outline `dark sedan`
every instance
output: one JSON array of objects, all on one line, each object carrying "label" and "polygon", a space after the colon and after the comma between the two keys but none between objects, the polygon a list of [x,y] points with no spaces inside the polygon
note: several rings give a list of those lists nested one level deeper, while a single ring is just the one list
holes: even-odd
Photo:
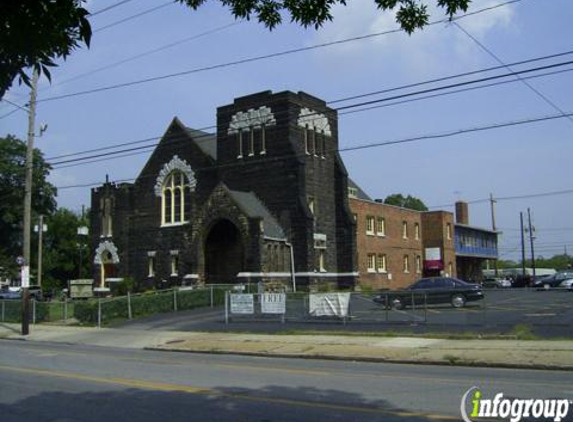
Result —
[{"label": "dark sedan", "polygon": [[547,289],[560,286],[564,281],[573,278],[573,272],[569,271],[562,271],[548,276],[537,279],[534,283],[534,287]]},{"label": "dark sedan", "polygon": [[408,287],[402,290],[379,294],[373,298],[374,302],[396,309],[401,309],[407,306],[421,306],[427,304],[442,304],[449,303],[456,308],[464,307],[467,302],[480,300],[484,297],[480,285],[466,282],[458,279],[446,277],[432,277],[430,278],[422,278]]}]

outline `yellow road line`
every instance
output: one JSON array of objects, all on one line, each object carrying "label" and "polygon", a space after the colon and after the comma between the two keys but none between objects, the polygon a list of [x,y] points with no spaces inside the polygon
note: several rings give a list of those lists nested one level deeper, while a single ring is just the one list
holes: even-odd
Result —
[{"label": "yellow road line", "polygon": [[[425,381],[432,382],[462,384],[467,380],[463,379],[432,377],[425,376],[388,374],[359,373],[355,373],[337,370],[294,369],[277,366],[268,366],[245,364],[221,363],[214,363],[203,361],[202,363],[214,368],[219,368],[232,369],[238,371],[252,370],[259,371],[290,373],[306,376],[342,376],[346,378],[364,378]],[[128,357],[120,357],[110,354],[104,354],[98,352],[96,356],[139,363],[148,363],[166,365],[172,364],[177,365],[188,366],[187,363],[178,361],[173,359],[152,359]],[[63,355],[77,356],[87,358],[86,353],[62,351],[51,349],[37,349],[29,347],[20,347],[21,349],[41,353],[51,352]],[[535,383],[536,386],[546,386],[550,387],[563,388],[565,384],[555,383]],[[522,381],[506,380],[496,380],[493,382],[502,384],[513,385],[517,384],[521,385]],[[192,363],[197,364],[202,362],[195,361]],[[500,367],[497,371],[503,371]]]},{"label": "yellow road line", "polygon": [[459,416],[426,414],[417,412],[396,411],[364,406],[342,405],[291,399],[249,396],[245,394],[222,393],[212,389],[175,384],[133,379],[115,378],[103,378],[74,373],[26,368],[18,368],[0,365],[0,370],[39,376],[53,377],[65,379],[70,379],[110,385],[119,385],[134,388],[150,390],[176,392],[182,392],[190,394],[232,398],[249,401],[261,402],[291,406],[315,408],[334,410],[357,413],[362,413],[379,414],[391,416],[399,416],[426,417],[430,419],[451,420],[458,420]]}]

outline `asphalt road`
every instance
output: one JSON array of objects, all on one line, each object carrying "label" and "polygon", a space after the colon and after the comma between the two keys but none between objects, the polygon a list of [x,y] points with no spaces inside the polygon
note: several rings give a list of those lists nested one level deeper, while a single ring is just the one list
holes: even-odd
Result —
[{"label": "asphalt road", "polygon": [[[501,392],[506,397],[535,398],[573,398],[573,372],[559,372],[427,366],[262,358],[160,352],[0,340],[0,421],[5,422],[135,421],[140,422],[160,421],[171,422],[211,421],[248,422],[303,421],[460,421],[460,404],[463,394],[472,386],[479,386],[485,399]],[[566,420],[573,420],[573,408]]]},{"label": "asphalt road", "polygon": [[522,289],[499,290],[485,291],[485,300],[468,303],[465,308],[455,309],[448,305],[440,305],[420,306],[398,311],[392,310],[388,311],[373,302],[369,296],[353,293],[350,308],[352,318],[345,324],[337,320],[317,320],[305,319],[304,303],[287,303],[287,320],[283,325],[277,317],[269,320],[254,320],[250,317],[233,317],[229,325],[224,324],[224,308],[205,309],[158,315],[126,322],[119,325],[134,328],[149,330],[156,329],[186,331],[245,331],[267,333],[295,330],[376,331],[410,332],[419,334],[440,332],[447,333],[474,332],[488,334],[512,334],[517,325],[526,325],[536,335],[547,338],[573,338],[573,292],[561,291],[541,291]]}]

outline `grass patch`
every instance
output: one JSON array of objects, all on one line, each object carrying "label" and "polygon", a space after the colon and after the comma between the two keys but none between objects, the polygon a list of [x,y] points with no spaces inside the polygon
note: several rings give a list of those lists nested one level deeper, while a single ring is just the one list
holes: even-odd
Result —
[{"label": "grass patch", "polygon": [[[424,338],[454,340],[539,340],[539,338],[532,333],[530,327],[528,332],[526,329],[515,330],[508,334],[496,333],[486,333],[488,334],[466,331],[467,332],[451,333],[430,332],[426,333],[416,333],[392,330],[380,332],[363,332],[333,331],[303,330],[284,330],[272,333],[278,335],[307,335],[311,336],[322,335],[326,336],[367,337],[390,338],[404,337],[411,338]],[[246,331],[242,333],[248,334],[253,332]]]},{"label": "grass patch", "polygon": [[533,332],[531,326],[530,326],[526,324],[518,324],[512,329],[511,333],[519,340],[539,340],[540,338],[536,335]]}]

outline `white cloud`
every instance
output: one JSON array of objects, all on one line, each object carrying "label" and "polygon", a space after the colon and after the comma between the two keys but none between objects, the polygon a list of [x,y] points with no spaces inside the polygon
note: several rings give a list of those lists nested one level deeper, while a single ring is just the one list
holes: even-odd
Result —
[{"label": "white cloud", "polygon": [[[441,71],[452,68],[452,63],[459,65],[472,65],[483,62],[483,56],[476,54],[478,47],[467,36],[450,24],[445,23],[433,25],[417,31],[410,36],[404,33],[383,35],[364,41],[353,42],[323,49],[317,53],[321,60],[343,62],[364,61],[382,63],[391,59],[393,64],[400,63],[406,72],[418,73],[422,68],[426,74],[428,70]],[[323,43],[366,34],[398,29],[394,12],[382,11],[377,8],[373,0],[355,0],[346,6],[338,5],[333,8],[333,21],[320,30],[310,44]],[[509,5],[460,19],[458,23],[480,41],[499,30],[512,29],[514,24],[514,8]],[[432,22],[444,19],[444,10],[437,6],[435,0],[427,0]],[[486,8],[499,4],[497,0],[479,1],[469,12]]]}]

